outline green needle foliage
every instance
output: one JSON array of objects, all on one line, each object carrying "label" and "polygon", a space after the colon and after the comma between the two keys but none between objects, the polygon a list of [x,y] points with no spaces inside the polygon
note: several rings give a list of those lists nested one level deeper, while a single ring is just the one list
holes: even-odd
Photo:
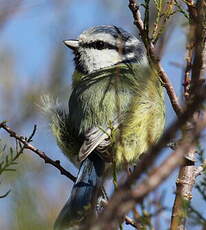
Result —
[{"label": "green needle foliage", "polygon": [[[18,163],[17,161],[18,159],[24,151],[25,150],[25,146],[21,144],[18,140],[16,140],[15,145],[15,149],[12,147],[11,146],[9,147],[5,144],[1,143],[2,141],[0,138],[0,176],[5,172],[13,172],[17,170],[13,167]],[[36,131],[36,126],[34,126],[34,128],[31,134],[28,138],[26,136],[25,139],[28,143],[32,142],[32,139]],[[0,195],[0,198],[4,198],[5,197],[9,194],[10,190],[9,191],[4,194],[5,195]]]},{"label": "green needle foliage", "polygon": [[[12,147],[9,147],[5,144],[1,144],[2,140],[0,140],[0,175],[1,175],[5,172],[11,172],[16,171],[16,169],[12,167],[17,164],[17,160],[23,151],[22,152],[22,148],[18,151],[14,151]],[[5,194],[1,195],[0,194],[0,198],[3,198],[7,196],[10,192],[10,190],[8,190]]]}]

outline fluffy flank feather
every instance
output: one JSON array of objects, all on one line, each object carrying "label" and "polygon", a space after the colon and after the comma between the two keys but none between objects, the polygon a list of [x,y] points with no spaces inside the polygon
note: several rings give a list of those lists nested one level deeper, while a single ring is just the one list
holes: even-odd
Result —
[{"label": "fluffy flank feather", "polygon": [[41,99],[42,104],[41,108],[48,118],[50,127],[53,134],[56,138],[58,144],[61,149],[65,155],[69,155],[72,162],[76,165],[80,164],[77,160],[77,156],[81,143],[81,142],[78,138],[74,138],[74,134],[72,128],[70,124],[69,113],[68,105],[67,104],[59,103],[58,99],[53,98],[48,95],[44,95]]}]

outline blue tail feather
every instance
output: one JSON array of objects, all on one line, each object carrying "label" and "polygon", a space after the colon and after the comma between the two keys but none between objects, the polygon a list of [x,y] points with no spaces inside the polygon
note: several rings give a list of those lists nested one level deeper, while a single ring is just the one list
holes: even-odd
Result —
[{"label": "blue tail feather", "polygon": [[57,230],[70,229],[74,229],[74,225],[81,225],[84,221],[87,216],[91,215],[91,212],[95,212],[95,206],[102,183],[103,176],[104,172],[104,162],[98,155],[94,153],[89,156],[88,158],[83,161],[79,169],[77,179],[72,189],[71,194],[69,199],[61,211],[55,223],[54,229]]}]

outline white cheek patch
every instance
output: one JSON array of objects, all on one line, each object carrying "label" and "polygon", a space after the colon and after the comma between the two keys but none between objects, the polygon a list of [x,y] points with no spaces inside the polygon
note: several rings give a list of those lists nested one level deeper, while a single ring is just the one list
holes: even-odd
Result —
[{"label": "white cheek patch", "polygon": [[96,70],[111,66],[117,64],[117,63],[122,61],[122,58],[119,53],[115,50],[109,49],[100,50],[88,48],[86,49],[84,49],[84,55],[81,55],[82,58],[84,57],[84,61],[83,59],[80,61],[83,62],[87,69],[89,73],[90,73]]}]

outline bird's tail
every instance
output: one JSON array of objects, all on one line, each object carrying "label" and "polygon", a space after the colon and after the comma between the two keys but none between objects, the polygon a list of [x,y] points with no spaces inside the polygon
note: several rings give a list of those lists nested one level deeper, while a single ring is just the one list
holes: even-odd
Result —
[{"label": "bird's tail", "polygon": [[104,162],[97,154],[93,153],[86,159],[82,162],[78,174],[77,179],[72,189],[71,194],[69,199],[61,211],[56,221],[54,226],[54,230],[64,230],[66,229],[71,230],[78,229],[81,224],[85,222],[87,217],[95,213],[96,202],[101,189],[104,171],[104,166],[105,168]]}]

